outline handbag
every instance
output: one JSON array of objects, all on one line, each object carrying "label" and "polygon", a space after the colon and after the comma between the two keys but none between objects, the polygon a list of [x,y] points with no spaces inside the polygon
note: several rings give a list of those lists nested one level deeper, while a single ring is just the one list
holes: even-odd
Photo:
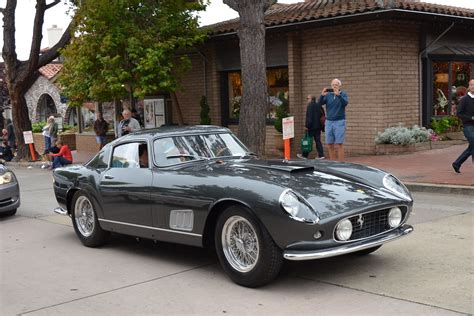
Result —
[{"label": "handbag", "polygon": [[308,135],[308,131],[306,131],[305,134],[301,140],[301,152],[306,154],[311,152],[313,148],[313,137],[312,137]]}]

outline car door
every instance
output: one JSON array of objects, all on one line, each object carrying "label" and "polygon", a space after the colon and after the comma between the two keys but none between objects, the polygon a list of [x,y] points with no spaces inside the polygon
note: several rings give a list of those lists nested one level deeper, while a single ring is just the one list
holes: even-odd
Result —
[{"label": "car door", "polygon": [[139,158],[142,150],[148,158],[147,141],[138,141],[121,144],[114,147],[112,153],[110,167],[102,173],[99,188],[102,199],[102,203],[105,219],[122,223],[129,223],[138,225],[151,226],[152,222],[150,194],[150,190],[152,182],[152,172],[148,165],[140,165],[143,158]]}]

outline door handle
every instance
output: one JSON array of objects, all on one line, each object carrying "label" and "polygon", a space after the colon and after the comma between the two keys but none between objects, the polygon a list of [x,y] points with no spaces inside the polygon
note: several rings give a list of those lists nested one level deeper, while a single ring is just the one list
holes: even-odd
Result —
[{"label": "door handle", "polygon": [[114,177],[110,175],[105,175],[104,178],[107,179],[114,179]]}]

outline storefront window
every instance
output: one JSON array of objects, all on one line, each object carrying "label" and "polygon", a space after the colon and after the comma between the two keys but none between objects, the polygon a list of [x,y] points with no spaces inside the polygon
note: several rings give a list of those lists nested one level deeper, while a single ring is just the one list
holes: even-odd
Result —
[{"label": "storefront window", "polygon": [[[267,70],[267,79],[269,100],[268,101],[268,106],[267,119],[274,119],[276,107],[281,105],[283,102],[282,100],[288,99],[289,82],[288,75],[288,71],[287,66],[283,68],[273,68]],[[242,88],[241,73],[236,71],[237,72],[228,72],[228,79],[229,111],[229,119],[238,119],[240,114],[240,107],[242,92]]]},{"label": "storefront window", "polygon": [[459,102],[460,98],[465,95],[469,80],[471,76],[473,68],[473,63],[457,62],[433,62],[433,116],[440,116],[454,114],[456,110],[456,106]]}]

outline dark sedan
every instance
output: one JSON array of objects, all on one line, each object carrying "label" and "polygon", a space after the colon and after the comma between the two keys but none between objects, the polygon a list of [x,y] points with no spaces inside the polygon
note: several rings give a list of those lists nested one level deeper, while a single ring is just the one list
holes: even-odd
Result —
[{"label": "dark sedan", "polygon": [[55,212],[71,216],[76,234],[85,246],[96,247],[106,242],[109,233],[114,232],[162,241],[215,248],[223,268],[236,283],[251,287],[262,286],[277,277],[284,260],[310,260],[352,253],[369,254],[388,242],[407,235],[414,229],[406,223],[413,204],[412,197],[404,185],[391,174],[367,166],[320,160],[315,161],[307,160],[290,161],[257,159],[227,128],[208,126],[165,127],[137,132],[118,139],[104,147],[96,156],[83,166],[75,165],[57,169],[53,173],[55,195],[60,207]]},{"label": "dark sedan", "polygon": [[19,186],[15,175],[13,171],[9,169],[2,164],[0,164],[0,215],[6,216],[10,216],[15,214],[17,210],[20,205],[20,195]]}]

